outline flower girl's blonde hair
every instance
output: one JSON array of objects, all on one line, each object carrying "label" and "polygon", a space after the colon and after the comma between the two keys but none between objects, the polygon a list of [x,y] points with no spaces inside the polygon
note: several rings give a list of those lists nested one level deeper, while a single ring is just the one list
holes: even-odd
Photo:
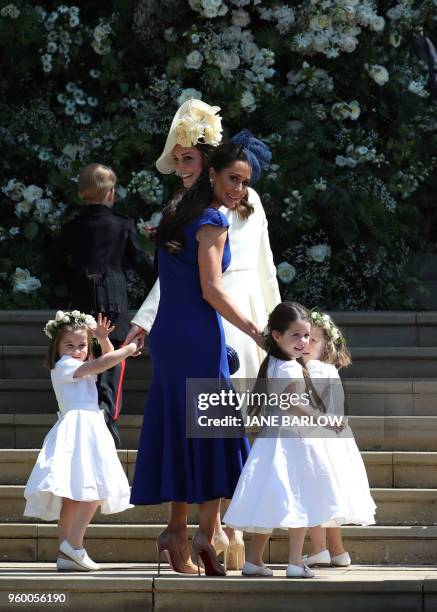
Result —
[{"label": "flower girl's blonde hair", "polygon": [[347,347],[345,338],[340,329],[335,324],[329,315],[320,311],[314,310],[311,313],[311,322],[312,326],[322,329],[325,341],[325,346],[321,361],[334,365],[336,369],[340,369],[349,366],[352,362],[350,351]]}]

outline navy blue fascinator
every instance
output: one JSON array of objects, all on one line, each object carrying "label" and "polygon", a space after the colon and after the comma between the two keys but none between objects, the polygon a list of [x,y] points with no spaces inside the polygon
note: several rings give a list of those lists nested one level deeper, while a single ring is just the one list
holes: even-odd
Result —
[{"label": "navy blue fascinator", "polygon": [[250,164],[252,169],[251,185],[255,184],[261,176],[262,170],[267,168],[269,165],[272,157],[272,153],[266,144],[252,136],[251,131],[244,129],[231,138],[230,141],[235,144],[242,146]]}]

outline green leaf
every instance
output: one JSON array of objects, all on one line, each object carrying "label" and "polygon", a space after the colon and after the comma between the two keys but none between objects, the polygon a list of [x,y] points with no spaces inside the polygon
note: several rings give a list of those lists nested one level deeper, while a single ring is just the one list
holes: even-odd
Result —
[{"label": "green leaf", "polygon": [[35,222],[31,221],[26,224],[24,230],[24,234],[27,239],[31,241],[38,235],[39,229],[38,225]]}]

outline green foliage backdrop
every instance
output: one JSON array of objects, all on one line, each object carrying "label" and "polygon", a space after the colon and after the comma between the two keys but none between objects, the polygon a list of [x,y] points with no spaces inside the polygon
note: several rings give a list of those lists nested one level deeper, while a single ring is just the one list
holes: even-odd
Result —
[{"label": "green foliage backdrop", "polygon": [[[428,69],[411,51],[412,31],[436,38],[437,0],[376,2],[372,0],[313,0],[289,2],[262,0],[123,0],[63,4],[41,0],[41,4],[0,1],[1,97],[0,110],[3,151],[0,173],[1,202],[0,233],[0,308],[56,306],[65,295],[65,287],[54,287],[43,265],[43,253],[62,223],[77,211],[76,178],[79,166],[96,160],[113,166],[119,177],[117,209],[136,218],[140,231],[144,221],[153,220],[175,187],[174,179],[158,175],[153,164],[161,151],[172,116],[181,102],[193,95],[221,108],[228,135],[246,127],[270,144],[273,154],[272,165],[257,186],[269,219],[271,240],[283,293],[310,305],[348,309],[410,307],[406,286],[412,286],[408,265],[411,250],[418,249],[424,234],[419,231],[435,198],[437,104],[426,89]],[[143,297],[132,275],[130,289],[133,304]],[[144,236],[144,248],[153,248]]]}]

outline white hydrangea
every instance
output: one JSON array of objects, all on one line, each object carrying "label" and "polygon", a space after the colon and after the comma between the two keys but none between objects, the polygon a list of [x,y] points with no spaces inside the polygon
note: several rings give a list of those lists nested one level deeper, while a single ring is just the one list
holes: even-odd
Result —
[{"label": "white hydrangea", "polygon": [[414,80],[409,83],[408,88],[409,91],[420,97],[425,98],[429,96],[429,93],[425,88],[424,84],[419,81],[414,81]]},{"label": "white hydrangea", "polygon": [[240,100],[242,108],[245,109],[248,113],[253,112],[256,108],[256,101],[254,95],[249,90],[245,90],[242,95]]},{"label": "white hydrangea", "polygon": [[3,17],[8,17],[12,19],[16,19],[18,18],[20,14],[20,10],[12,3],[10,3],[2,8],[0,12],[0,16]]},{"label": "white hydrangea", "polygon": [[185,102],[190,99],[196,99],[201,100],[202,98],[202,93],[196,89],[192,88],[187,88],[182,90],[181,94],[178,96],[177,100],[177,104],[180,106]]}]

